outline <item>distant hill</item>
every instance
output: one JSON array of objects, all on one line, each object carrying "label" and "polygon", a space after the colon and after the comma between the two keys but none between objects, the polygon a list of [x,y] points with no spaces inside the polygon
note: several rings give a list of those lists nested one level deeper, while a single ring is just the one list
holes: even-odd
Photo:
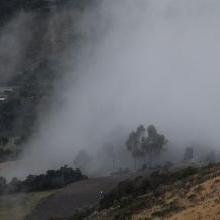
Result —
[{"label": "distant hill", "polygon": [[[83,0],[2,0],[0,4],[0,47],[4,47],[4,51],[0,54],[0,76],[5,76],[0,79],[0,161],[16,158],[17,154],[22,150],[19,146],[16,150],[14,146],[22,145],[37,129],[36,124],[40,114],[45,114],[48,110],[53,99],[53,91],[57,84],[62,79],[64,74],[61,59],[66,49],[71,45],[78,45],[77,41],[80,40],[79,34],[73,31],[74,23],[78,16],[83,13],[83,9],[95,1]],[[11,90],[10,94],[4,91],[4,88]],[[3,36],[7,30],[6,36]]]}]

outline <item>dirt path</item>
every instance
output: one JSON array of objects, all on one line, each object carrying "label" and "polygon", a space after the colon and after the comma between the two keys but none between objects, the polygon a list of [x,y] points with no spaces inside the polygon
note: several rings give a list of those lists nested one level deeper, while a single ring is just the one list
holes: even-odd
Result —
[{"label": "dirt path", "polygon": [[101,191],[108,192],[112,189],[121,181],[128,177],[124,176],[122,177],[110,177],[91,179],[71,184],[64,188],[60,190],[55,194],[50,196],[42,201],[35,209],[30,216],[30,220],[48,220],[52,217],[68,217],[72,215],[75,209],[81,208],[92,205],[96,204],[99,200],[99,192]]}]

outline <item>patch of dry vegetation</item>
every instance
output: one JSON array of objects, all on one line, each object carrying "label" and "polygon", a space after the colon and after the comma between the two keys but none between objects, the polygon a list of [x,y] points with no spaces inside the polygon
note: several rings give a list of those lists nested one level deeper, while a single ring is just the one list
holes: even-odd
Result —
[{"label": "patch of dry vegetation", "polygon": [[168,191],[166,192],[164,197],[161,201],[161,204],[153,206],[149,209],[145,209],[136,214],[133,215],[132,219],[136,220],[147,219],[145,218],[153,219],[157,216],[157,219],[182,220],[218,220],[220,219],[220,177],[214,177],[216,173],[212,173],[212,175],[208,176],[212,179],[207,180],[203,183],[197,185],[197,175],[195,176],[193,181],[188,183],[181,189],[173,187]]}]

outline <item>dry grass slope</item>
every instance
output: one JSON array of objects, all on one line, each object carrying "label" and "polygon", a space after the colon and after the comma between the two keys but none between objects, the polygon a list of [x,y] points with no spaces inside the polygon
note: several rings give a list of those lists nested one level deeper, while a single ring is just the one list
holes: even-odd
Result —
[{"label": "dry grass slope", "polygon": [[0,198],[0,219],[3,220],[23,220],[25,216],[27,216],[41,200],[47,197],[55,192],[56,191],[46,191],[44,192],[39,192],[33,193],[12,195],[2,196]]},{"label": "dry grass slope", "polygon": [[[132,220],[159,219],[164,219],[175,220],[220,220],[220,177],[215,177],[215,178],[208,180],[204,183],[193,186],[186,190],[184,188],[182,191],[173,189],[173,190],[166,192],[164,199],[161,201],[161,205],[157,205],[145,210],[141,210],[138,214],[133,215]],[[174,209],[169,211],[166,217],[166,208],[163,207],[172,207]]]},{"label": "dry grass slope", "polygon": [[140,195],[135,196],[129,195],[119,199],[114,202],[113,206],[103,210],[95,212],[87,218],[90,220],[114,220],[118,219],[125,220],[220,220],[220,164],[217,164],[199,168],[196,172],[191,175],[185,176],[181,176],[174,174],[174,181],[165,183],[166,181],[159,186],[154,188],[153,191],[149,191]]}]

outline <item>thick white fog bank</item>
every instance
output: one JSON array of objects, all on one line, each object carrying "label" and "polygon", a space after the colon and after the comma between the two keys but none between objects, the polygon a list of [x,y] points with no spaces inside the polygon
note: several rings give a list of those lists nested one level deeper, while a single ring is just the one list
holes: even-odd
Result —
[{"label": "thick white fog bank", "polygon": [[[190,3],[186,1],[105,1],[100,8],[101,18],[90,21],[92,26],[98,29],[103,27],[106,22],[106,31],[98,42],[91,42],[93,45],[91,55],[85,59],[82,57],[79,69],[80,75],[76,85],[68,91],[69,96],[67,112],[65,114],[70,128],[77,122],[76,130],[83,129],[78,133],[85,135],[89,134],[90,138],[97,136],[96,140],[102,139],[103,135],[116,126],[122,125],[131,130],[139,123],[149,124],[154,123],[171,138],[185,140],[206,138],[217,139],[219,126],[218,111],[220,106],[218,102],[219,82],[219,63],[218,59],[220,51],[219,36],[219,16],[220,4],[216,1],[194,1]],[[81,135],[77,136],[81,139]]]},{"label": "thick white fog bank", "polygon": [[[63,80],[66,84],[57,93],[57,99],[66,100],[57,112],[52,112],[42,123],[42,131],[29,144],[29,150],[25,152],[23,162],[16,170],[10,171],[10,175],[32,172],[56,167],[72,161],[78,149],[87,149],[92,152],[106,142],[114,142],[114,138],[110,135],[115,129],[122,128],[124,133],[129,132],[137,127],[140,123],[146,125],[155,124],[161,133],[165,134],[169,140],[176,144],[178,150],[192,142],[198,142],[208,147],[218,149],[219,143],[220,121],[219,113],[220,109],[220,64],[219,60],[220,54],[220,2],[216,0],[195,0],[191,1],[185,0],[116,0],[112,1],[104,0],[100,5],[84,15],[77,26],[85,41],[78,55],[74,55],[74,44],[63,58],[63,62],[67,65],[64,70],[68,79]],[[102,167],[96,158],[93,169]],[[74,59],[78,59],[77,65]],[[121,142],[125,137],[121,137]]]}]

